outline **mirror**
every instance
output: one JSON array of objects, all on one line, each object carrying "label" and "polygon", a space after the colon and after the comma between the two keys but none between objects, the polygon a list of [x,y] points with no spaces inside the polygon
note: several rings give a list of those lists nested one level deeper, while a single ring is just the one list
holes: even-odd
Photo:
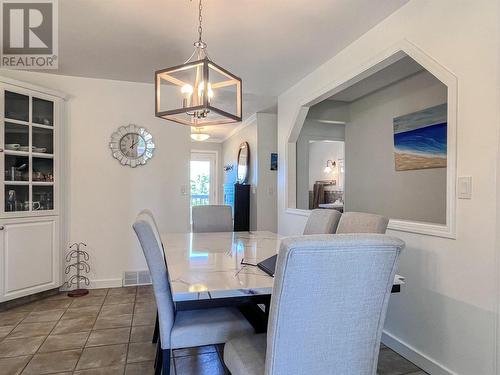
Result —
[{"label": "mirror", "polygon": [[249,145],[247,142],[242,142],[239,147],[237,162],[237,182],[241,184],[247,183],[248,179],[248,173],[250,160],[250,156]]}]

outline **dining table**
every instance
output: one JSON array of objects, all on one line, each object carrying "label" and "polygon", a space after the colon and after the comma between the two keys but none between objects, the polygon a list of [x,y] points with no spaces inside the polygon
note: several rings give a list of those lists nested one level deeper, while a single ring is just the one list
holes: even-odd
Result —
[{"label": "dining table", "polygon": [[[257,267],[257,263],[278,253],[281,241],[284,237],[270,231],[252,231],[248,232],[176,233],[161,234],[173,298],[175,302],[177,310],[183,310],[235,306],[252,306],[263,305],[268,307],[272,292],[274,278]],[[404,278],[399,275],[395,276],[392,293],[399,293],[404,282]]]}]

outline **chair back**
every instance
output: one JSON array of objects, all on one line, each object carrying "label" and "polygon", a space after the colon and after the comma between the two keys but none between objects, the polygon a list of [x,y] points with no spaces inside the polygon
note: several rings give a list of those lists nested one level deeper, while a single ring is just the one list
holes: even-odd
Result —
[{"label": "chair back", "polygon": [[[153,214],[150,209],[143,209],[139,214],[142,218],[149,222],[159,246],[164,251],[164,247],[161,238],[157,223]],[[164,258],[164,253],[162,250],[162,255]]]},{"label": "chair back", "polygon": [[163,251],[154,235],[154,231],[147,214],[141,212],[132,226],[137,236],[145,256],[150,273],[151,278],[158,311],[161,343],[162,349],[166,349],[170,348],[170,335],[175,317],[175,311],[174,304],[170,287],[168,272],[163,256]]},{"label": "chair back", "polygon": [[324,209],[315,209],[310,212],[303,234],[305,235],[322,234],[331,234],[335,233],[341,214],[338,210]]},{"label": "chair back", "polygon": [[404,244],[401,240],[383,235],[371,234],[306,236],[284,239],[280,247],[272,296],[268,329],[265,375],[285,374],[290,375],[308,374],[313,375],[335,374],[356,375],[376,375],[380,343],[388,302],[394,279],[398,258]]},{"label": "chair back", "polygon": [[205,205],[203,206],[194,206],[192,209],[192,231],[200,233],[203,232],[233,232],[232,211],[231,206],[223,205]]},{"label": "chair back", "polygon": [[388,225],[389,219],[383,216],[374,214],[357,212],[344,212],[341,217],[336,232],[337,234],[346,233],[374,233],[385,234]]}]

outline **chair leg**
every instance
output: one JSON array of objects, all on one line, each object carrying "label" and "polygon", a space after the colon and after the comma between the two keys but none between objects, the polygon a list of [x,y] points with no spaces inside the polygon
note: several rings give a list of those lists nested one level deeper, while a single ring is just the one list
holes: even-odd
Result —
[{"label": "chair leg", "polygon": [[161,375],[162,369],[162,359],[163,352],[161,348],[161,344],[160,340],[158,340],[157,347],[155,362],[154,366],[155,374],[156,375]]},{"label": "chair leg", "polygon": [[162,349],[162,375],[170,375],[170,370],[171,354],[171,350],[169,349]]},{"label": "chair leg", "polygon": [[152,343],[156,343],[158,342],[159,332],[159,324],[158,311],[156,314],[156,318],[154,330],[152,341]]}]

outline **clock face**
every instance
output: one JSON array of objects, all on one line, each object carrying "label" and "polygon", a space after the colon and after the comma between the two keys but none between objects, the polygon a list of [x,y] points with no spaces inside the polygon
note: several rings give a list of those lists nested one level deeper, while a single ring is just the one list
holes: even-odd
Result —
[{"label": "clock face", "polygon": [[146,164],[147,161],[152,157],[155,147],[152,136],[145,128],[131,124],[131,125],[120,127],[117,131],[112,134],[111,141],[109,145],[112,151],[112,155],[123,165],[127,165],[133,167]]},{"label": "clock face", "polygon": [[128,133],[121,138],[120,143],[120,149],[123,154],[127,157],[132,158],[136,158],[140,157],[145,153],[146,149],[146,143],[143,137],[136,133]]}]

